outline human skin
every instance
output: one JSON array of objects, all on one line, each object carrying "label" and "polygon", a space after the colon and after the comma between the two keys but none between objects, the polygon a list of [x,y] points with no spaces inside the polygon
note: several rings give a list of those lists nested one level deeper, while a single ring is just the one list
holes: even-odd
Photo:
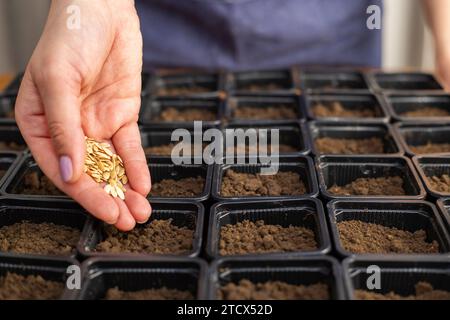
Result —
[{"label": "human skin", "polygon": [[[78,202],[94,216],[124,231],[133,229],[135,224],[147,221],[151,212],[151,207],[146,197],[151,187],[150,176],[141,142],[137,123],[140,104],[142,58],[142,39],[134,2],[130,0],[54,0],[51,6],[45,29],[26,69],[16,102],[15,111],[16,120],[26,142],[39,166],[58,188]],[[122,157],[129,181],[125,201],[110,196],[91,178],[84,172],[85,136],[101,141],[110,141],[116,152]],[[68,14],[66,10],[72,4],[80,7],[81,29],[67,28]]]},{"label": "human skin", "polygon": [[450,1],[436,0],[423,0],[423,2],[428,20],[428,22],[434,36],[436,52],[436,72],[447,91],[450,91]]},{"label": "human skin", "polygon": [[[132,0],[53,0],[44,31],[27,67],[16,103],[15,112],[17,123],[35,159],[46,175],[63,191],[78,202],[94,216],[123,230],[131,230],[137,222],[142,223],[148,220],[152,209],[146,199],[151,187],[150,176],[141,144],[137,122],[140,103],[142,56],[142,39],[139,28],[139,21]],[[111,141],[115,149],[124,161],[129,183],[125,201],[111,197],[83,171],[85,153],[84,136],[101,140]],[[437,71],[445,87],[450,91],[450,1],[432,0],[423,0],[428,14],[430,25],[436,40]],[[67,7],[76,4],[81,10],[81,29],[70,30],[67,26]]]}]

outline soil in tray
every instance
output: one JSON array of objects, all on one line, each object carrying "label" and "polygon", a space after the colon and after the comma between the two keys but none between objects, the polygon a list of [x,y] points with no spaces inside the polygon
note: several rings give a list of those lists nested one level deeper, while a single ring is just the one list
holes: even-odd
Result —
[{"label": "soil in tray", "polygon": [[0,144],[0,151],[22,151],[27,147],[24,145],[22,145],[15,142],[7,142],[1,141]]},{"label": "soil in tray", "polygon": [[305,185],[298,173],[289,171],[285,172],[280,171],[276,174],[272,175],[267,175],[243,173],[236,172],[232,170],[227,170],[222,178],[221,193],[220,191],[221,196],[228,197],[257,196],[287,196],[302,195],[307,192]]},{"label": "soil in tray", "polygon": [[5,175],[6,171],[2,170],[0,170],[0,179]]},{"label": "soil in tray", "polygon": [[179,180],[169,179],[164,179],[160,181],[153,184],[151,190],[150,195],[154,197],[194,197],[199,195],[203,193],[205,183],[205,179],[199,176],[195,177],[184,178]]},{"label": "soil in tray", "polygon": [[382,225],[355,220],[349,220],[337,223],[341,245],[349,252],[360,254],[368,253],[375,254],[422,254],[439,253],[439,244],[435,241],[427,242],[427,236],[426,231],[422,230],[411,232],[391,227],[387,227]]},{"label": "soil in tray", "polygon": [[51,223],[40,223],[38,224],[25,221],[2,227],[0,227],[0,251],[5,252],[11,252],[23,254],[63,255],[69,255],[75,248],[80,237],[80,230],[62,225],[58,225]]},{"label": "soil in tray", "polygon": [[197,86],[187,86],[167,87],[163,87],[159,88],[157,94],[160,95],[172,96],[181,95],[187,95],[201,93],[209,92],[212,90],[206,87],[195,85]]},{"label": "soil in tray", "polygon": [[440,192],[446,193],[450,193],[450,176],[446,174],[445,174],[441,176],[436,176],[428,177],[428,180],[431,186],[431,189]]},{"label": "soil in tray", "polygon": [[441,153],[446,153],[450,152],[450,143],[432,143],[430,142],[424,145],[413,146],[411,145],[409,146],[412,151],[416,154],[420,154]]},{"label": "soil in tray", "polygon": [[[170,143],[170,144],[155,146],[149,147],[145,147],[144,150],[146,154],[156,155],[161,156],[171,156],[172,149],[177,145],[174,143]],[[194,151],[194,147],[192,144],[191,155],[197,155]],[[207,146],[204,144],[202,150],[198,155],[201,156],[203,151],[203,148]],[[183,153],[181,153],[182,157]]]},{"label": "soil in tray", "polygon": [[64,194],[51,182],[49,178],[44,175],[40,176],[38,172],[32,172],[25,175],[22,188],[18,189],[21,194],[32,195],[44,195],[63,196]]},{"label": "soil in tray", "polygon": [[371,196],[369,195],[378,196],[384,195],[387,196],[398,196],[407,195],[403,187],[403,179],[398,176],[394,176],[390,177],[366,178],[359,178],[352,182],[344,186],[340,186],[334,185],[327,190],[334,195],[347,196],[353,195],[362,196]]},{"label": "soil in tray", "polygon": [[209,110],[203,109],[190,108],[186,109],[181,109],[170,107],[163,110],[154,120],[158,121],[167,122],[172,122],[176,121],[178,122],[183,121],[181,122],[192,121],[213,121],[217,119],[216,113]]},{"label": "soil in tray", "polygon": [[0,276],[0,300],[54,300],[60,298],[64,290],[64,284],[61,282],[46,280],[40,276],[31,275],[25,276],[8,272],[5,276]]},{"label": "soil in tray", "polygon": [[310,285],[296,285],[278,281],[270,281],[263,283],[254,283],[246,279],[241,279],[238,284],[233,283],[229,283],[219,289],[217,293],[219,299],[224,300],[329,300],[330,298],[329,289],[327,285],[322,283],[318,283]]},{"label": "soil in tray", "polygon": [[234,118],[241,119],[266,120],[274,120],[293,119],[297,119],[297,114],[292,106],[282,105],[277,106],[261,107],[240,106],[235,110],[234,114]]},{"label": "soil in tray", "polygon": [[426,106],[420,108],[416,110],[400,113],[401,116],[406,117],[446,117],[450,116],[450,112],[447,110],[441,108],[435,107],[430,107]]},{"label": "soil in tray", "polygon": [[181,254],[189,252],[192,248],[194,231],[184,227],[179,227],[171,223],[173,219],[161,220],[156,219],[144,225],[141,225],[129,232],[121,232],[112,226],[104,226],[103,232],[104,236],[104,240],[97,244],[95,248],[95,252],[122,253],[173,254]]},{"label": "soil in tray", "polygon": [[431,284],[427,282],[418,282],[415,286],[415,294],[407,296],[402,296],[392,291],[386,294],[381,294],[364,290],[355,290],[354,295],[356,299],[361,300],[450,300],[450,292],[442,290],[435,290]]},{"label": "soil in tray", "polygon": [[327,137],[315,139],[315,144],[317,148],[321,154],[384,154],[384,144],[382,138],[374,137],[366,139],[339,139]]},{"label": "soil in tray", "polygon": [[150,289],[135,291],[121,291],[118,287],[107,289],[105,297],[106,300],[193,300],[194,298],[191,292],[175,289],[171,289],[164,287],[156,289]]},{"label": "soil in tray", "polygon": [[241,84],[238,86],[238,90],[245,91],[254,92],[269,91],[273,91],[287,89],[282,85],[274,82],[270,82],[268,83],[261,83],[255,84],[257,83],[247,84]]},{"label": "soil in tray", "polygon": [[317,249],[317,245],[314,232],[310,229],[298,226],[283,227],[279,225],[268,225],[262,220],[254,222],[247,220],[233,224],[228,224],[221,227],[219,247],[221,255],[237,255],[261,253],[304,251],[309,251]]},{"label": "soil in tray", "polygon": [[[234,150],[234,154],[258,154],[259,149],[257,145],[253,145],[251,146],[247,145],[243,146],[242,145],[238,145],[233,147],[227,148],[227,153],[230,154],[232,150]],[[283,144],[279,144],[278,147],[278,152],[281,153],[294,153],[299,151],[298,148],[289,145]],[[273,145],[268,145],[267,148],[267,154],[271,154],[272,146]]]},{"label": "soil in tray", "polygon": [[372,118],[377,116],[374,110],[370,108],[366,108],[356,109],[345,108],[343,104],[339,102],[335,101],[330,103],[316,103],[312,108],[313,114],[317,117],[345,117],[368,118]]}]

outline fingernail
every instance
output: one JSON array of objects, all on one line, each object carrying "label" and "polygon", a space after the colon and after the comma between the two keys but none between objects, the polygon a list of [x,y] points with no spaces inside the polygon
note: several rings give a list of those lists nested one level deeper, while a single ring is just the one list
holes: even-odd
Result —
[{"label": "fingernail", "polygon": [[64,182],[68,182],[71,180],[73,173],[72,161],[70,157],[66,156],[61,156],[59,160],[60,172],[62,179]]}]

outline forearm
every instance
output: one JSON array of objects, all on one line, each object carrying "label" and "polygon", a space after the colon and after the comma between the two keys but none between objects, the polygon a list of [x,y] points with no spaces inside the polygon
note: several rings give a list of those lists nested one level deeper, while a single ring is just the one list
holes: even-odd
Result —
[{"label": "forearm", "polygon": [[423,0],[423,2],[428,20],[429,25],[432,31],[435,41],[437,56],[442,55],[449,59],[450,59],[450,1],[446,0]]}]

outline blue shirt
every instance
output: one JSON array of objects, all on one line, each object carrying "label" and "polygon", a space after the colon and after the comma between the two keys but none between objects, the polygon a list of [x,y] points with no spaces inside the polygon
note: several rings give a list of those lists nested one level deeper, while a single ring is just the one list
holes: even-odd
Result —
[{"label": "blue shirt", "polygon": [[149,69],[157,67],[196,67],[210,69],[242,70],[247,69],[269,69],[285,67],[296,64],[307,65],[338,65],[379,67],[381,63],[381,30],[368,30],[366,23],[368,16],[366,12],[369,5],[382,5],[382,0],[136,0],[144,42],[144,68]]}]

